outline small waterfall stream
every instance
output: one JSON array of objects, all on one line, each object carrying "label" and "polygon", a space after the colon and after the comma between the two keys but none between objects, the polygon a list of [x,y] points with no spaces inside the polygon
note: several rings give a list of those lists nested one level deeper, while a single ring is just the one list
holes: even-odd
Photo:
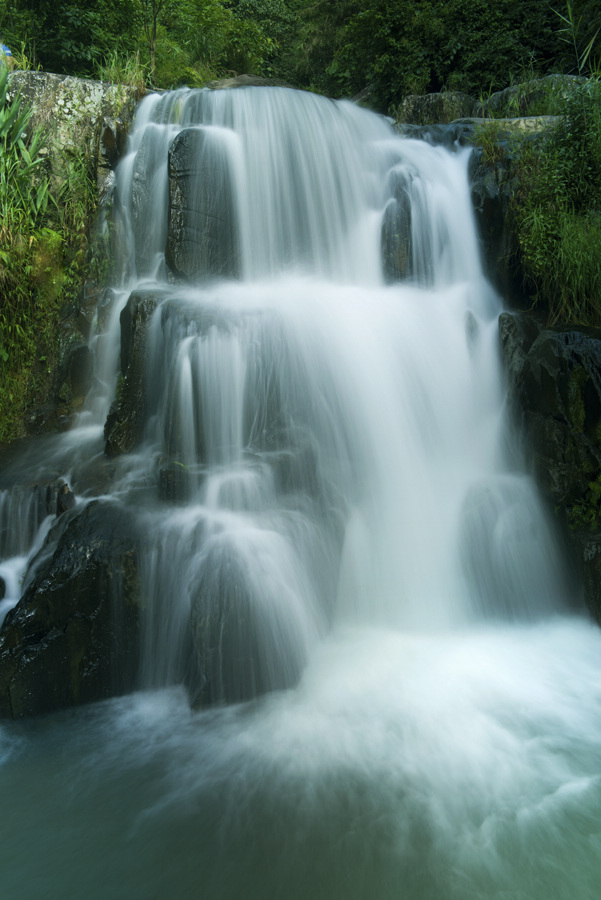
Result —
[{"label": "small waterfall stream", "polygon": [[[81,507],[100,496],[129,511],[144,537],[138,560],[144,608],[137,693],[25,723],[0,725],[0,864],[11,900],[46,897],[184,898],[276,900],[470,900],[474,898],[596,900],[601,881],[601,634],[572,610],[572,590],[556,535],[508,426],[497,346],[501,303],[482,273],[467,184],[467,154],[399,138],[385,120],[353,106],[286,89],[249,88],[235,91],[180,91],[143,100],[115,186],[116,280],[94,336],[96,384],[75,430],[32,449],[6,472],[0,497],[0,574],[8,586],[0,615],[17,601],[20,579],[54,523],[41,488],[29,493],[21,485],[61,477],[72,485]],[[136,446],[105,461],[103,429],[130,383],[119,376],[121,321],[137,296],[148,312]]]}]

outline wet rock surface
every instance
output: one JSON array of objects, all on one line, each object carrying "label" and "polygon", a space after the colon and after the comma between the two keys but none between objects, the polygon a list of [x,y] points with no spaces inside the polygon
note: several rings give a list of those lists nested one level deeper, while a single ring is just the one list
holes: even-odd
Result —
[{"label": "wet rock surface", "polygon": [[[565,522],[574,508],[586,510],[589,501],[590,487],[601,475],[601,328],[584,327],[561,327],[545,328],[530,315],[503,313],[499,321],[502,355],[507,375],[508,393],[511,406],[522,426],[537,482],[561,520]],[[601,537],[592,514],[589,529],[574,521],[568,535],[574,548],[583,581],[585,602],[593,615],[601,624]]]},{"label": "wet rock surface", "polygon": [[451,91],[421,95],[410,95],[404,98],[397,110],[397,118],[402,122],[414,125],[426,125],[450,122],[456,119],[472,115],[475,102],[473,97],[464,93]]},{"label": "wet rock surface", "polygon": [[390,283],[404,279],[410,275],[411,245],[411,202],[408,191],[408,185],[403,175],[396,175],[396,180],[393,199],[387,205],[382,222],[381,237],[383,267],[385,280]]},{"label": "wet rock surface", "polygon": [[175,274],[188,280],[214,276],[236,276],[239,271],[238,245],[233,208],[233,193],[228,167],[223,160],[228,148],[223,144],[223,138],[216,130],[186,129],[178,134],[171,146],[169,156],[169,219],[166,257],[168,265]]},{"label": "wet rock surface", "polygon": [[570,504],[583,495],[589,482],[601,472],[601,329],[586,327],[558,327],[542,329],[532,318],[503,314],[500,318],[501,345],[507,369],[510,393],[522,418],[538,481],[543,490],[555,504]]},{"label": "wet rock surface", "polygon": [[146,418],[146,352],[149,326],[154,312],[159,304],[160,292],[133,292],[120,316],[121,328],[121,366],[123,377],[118,397],[112,406],[105,425],[106,453],[109,457],[132,451],[141,440]]},{"label": "wet rock surface", "polygon": [[296,623],[281,605],[282,597],[276,596],[266,609],[266,600],[273,599],[261,595],[263,585],[253,585],[242,557],[227,542],[216,539],[208,549],[206,562],[192,601],[191,620],[193,639],[193,662],[186,679],[192,704],[196,706],[244,701],[268,692],[293,686],[298,681],[306,663],[304,648],[296,633]]},{"label": "wet rock surface", "polygon": [[132,517],[118,504],[96,501],[81,509],[73,509],[58,521],[36,561],[37,567],[19,603],[8,613],[0,634],[0,716],[14,718],[43,713],[124,693],[133,689],[138,668],[140,593],[137,566],[138,541]]}]

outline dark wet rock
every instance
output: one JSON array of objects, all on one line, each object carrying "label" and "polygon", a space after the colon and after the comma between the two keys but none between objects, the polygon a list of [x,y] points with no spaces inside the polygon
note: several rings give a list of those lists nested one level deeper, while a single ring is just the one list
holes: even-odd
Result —
[{"label": "dark wet rock", "polygon": [[124,118],[117,116],[105,115],[101,122],[99,143],[100,157],[100,165],[107,170],[114,170],[125,153],[130,123],[130,115]]},{"label": "dark wet rock", "polygon": [[137,563],[138,545],[133,519],[121,506],[96,500],[81,510],[72,510],[58,521],[36,563],[37,567],[19,603],[8,613],[0,633],[0,716],[16,718],[43,713],[124,693],[133,689],[138,668],[140,595]]},{"label": "dark wet rock", "polygon": [[537,481],[554,505],[570,505],[584,496],[590,482],[601,473],[601,329],[589,327],[557,327],[540,329],[530,317],[506,314],[500,317],[501,346],[507,372],[510,397],[522,421],[528,446],[532,454]]},{"label": "dark wet rock", "polygon": [[577,536],[577,540],[581,552],[584,593],[585,600],[589,611],[600,626],[601,624],[601,533],[590,534],[582,533]]},{"label": "dark wet rock", "polygon": [[448,123],[454,120],[472,115],[475,104],[474,98],[464,93],[452,91],[422,95],[410,95],[406,96],[396,111],[397,121],[417,125],[425,125],[437,123]]},{"label": "dark wet rock", "polygon": [[408,192],[409,188],[406,175],[393,172],[391,176],[394,180],[391,193],[392,198],[386,207],[382,223],[381,238],[383,269],[385,279],[390,283],[407,278],[411,273],[411,200]]},{"label": "dark wet rock", "polygon": [[444,146],[451,149],[457,146],[472,146],[477,125],[470,120],[461,121],[450,123],[434,123],[426,125],[416,125],[400,122],[395,123],[395,130],[404,137],[422,140],[436,146]]},{"label": "dark wet rock", "polygon": [[14,485],[0,489],[0,540],[5,557],[27,554],[40,527],[46,518],[57,514],[58,497],[64,486],[62,479],[49,479]]},{"label": "dark wet rock", "polygon": [[298,634],[298,624],[283,597],[268,598],[261,573],[250,573],[249,560],[225,539],[216,538],[207,549],[204,566],[192,601],[191,622],[194,644],[194,665],[186,680],[192,703],[198,705],[244,701],[274,690],[288,688],[297,683],[306,662],[302,638]]},{"label": "dark wet rock", "polygon": [[4,599],[6,595],[6,584],[5,580],[1,575],[0,578],[0,600]]},{"label": "dark wet rock", "polygon": [[58,491],[56,506],[56,513],[58,517],[69,510],[74,508],[76,504],[76,498],[74,493],[72,492],[67,484],[63,484]]},{"label": "dark wet rock", "polygon": [[187,129],[176,135],[169,152],[169,203],[167,247],[166,256],[168,266],[178,276],[192,281],[205,276],[237,276],[240,264],[233,203],[233,196],[227,148],[221,133],[202,129]]},{"label": "dark wet rock", "polygon": [[110,318],[116,298],[115,292],[110,288],[106,288],[101,292],[96,306],[95,313],[98,318],[98,328],[101,333],[105,331],[109,324]]},{"label": "dark wet rock", "polygon": [[517,308],[523,308],[531,304],[524,294],[524,274],[521,266],[517,240],[511,221],[511,204],[516,185],[512,145],[499,136],[499,155],[492,160],[487,158],[481,148],[475,148],[470,159],[469,168],[472,204],[474,209],[477,229],[482,249],[482,257],[487,274],[495,286],[507,301]]},{"label": "dark wet rock", "polygon": [[219,79],[209,82],[204,86],[212,90],[224,90],[248,87],[282,87],[293,88],[293,86],[281,80],[268,78],[262,76],[243,74],[235,77]]},{"label": "dark wet rock", "polygon": [[275,489],[282,494],[302,492],[314,498],[318,497],[320,492],[320,485],[315,450],[309,445],[305,444],[298,447],[268,454],[264,457],[272,469]]},{"label": "dark wet rock", "polygon": [[105,425],[105,452],[108,457],[130,452],[138,445],[142,437],[146,418],[146,352],[149,326],[154,312],[159,304],[160,292],[140,291],[131,294],[126,305],[121,313],[121,364],[123,376],[119,392],[118,398],[112,406]]},{"label": "dark wet rock", "polygon": [[188,466],[176,461],[171,461],[160,467],[159,472],[159,500],[171,504],[185,503],[191,496],[195,488],[199,486],[201,478],[197,472],[193,472]]}]

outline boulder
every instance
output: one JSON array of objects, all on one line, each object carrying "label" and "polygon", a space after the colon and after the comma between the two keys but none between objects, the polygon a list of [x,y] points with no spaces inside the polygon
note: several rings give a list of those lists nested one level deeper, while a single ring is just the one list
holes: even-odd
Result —
[{"label": "boulder", "polygon": [[441,123],[449,123],[457,119],[472,116],[475,104],[475,99],[465,93],[452,91],[419,95],[410,95],[405,97],[396,111],[396,117],[399,122],[416,125],[425,125]]},{"label": "boulder", "polygon": [[505,367],[510,404],[523,428],[527,448],[531,454],[536,480],[566,531],[567,541],[572,547],[574,569],[583,587],[584,600],[592,616],[601,624],[601,532],[599,528],[599,479],[601,475],[601,329],[588,327],[543,327],[534,317],[520,313],[503,313],[499,320],[502,354]]},{"label": "boulder", "polygon": [[193,706],[245,701],[271,691],[291,687],[298,681],[306,663],[306,647],[303,640],[303,623],[286,595],[289,587],[282,581],[280,585],[274,572],[261,571],[261,554],[251,548],[245,553],[229,535],[220,535],[208,541],[203,565],[192,600],[191,621],[194,645],[194,664],[188,672],[187,685]]},{"label": "boulder", "polygon": [[528,446],[532,454],[538,484],[554,505],[568,506],[585,496],[589,483],[601,473],[601,329],[589,327],[555,327],[537,330],[534,321],[505,313],[500,318],[501,347],[507,371],[510,395],[523,423]]},{"label": "boulder", "polygon": [[580,533],[577,538],[581,553],[584,595],[587,606],[591,614],[598,624],[601,625],[601,533]]},{"label": "boulder", "polygon": [[168,229],[166,256],[167,264],[175,275],[194,282],[203,277],[221,276],[234,277],[238,275],[240,264],[234,212],[234,198],[231,180],[230,142],[222,130],[195,128],[182,130],[174,140],[169,151],[169,196]]},{"label": "boulder", "polygon": [[474,103],[472,116],[481,117],[530,117],[548,113],[554,101],[565,97],[575,85],[583,82],[587,79],[577,76],[558,74],[551,74],[538,79],[533,79],[504,89]]},{"label": "boulder", "polygon": [[177,461],[169,461],[159,467],[159,499],[166,503],[176,505],[186,503],[202,482],[203,474]]},{"label": "boulder", "polygon": [[120,316],[121,332],[121,366],[123,377],[118,398],[112,406],[105,425],[106,455],[110,457],[130,452],[138,445],[142,437],[146,418],[146,347],[150,322],[159,302],[161,294],[157,291],[138,291],[131,294]]},{"label": "boulder", "polygon": [[381,236],[382,259],[384,276],[387,282],[391,283],[408,277],[411,273],[411,201],[408,190],[407,177],[404,173],[394,172],[392,176],[395,180],[392,186],[392,198],[386,207],[382,223]]},{"label": "boulder", "polygon": [[225,90],[249,87],[285,87],[294,89],[294,86],[286,82],[279,80],[256,75],[242,74],[237,76],[214,80],[206,83],[205,87],[214,90]]},{"label": "boulder", "polygon": [[55,189],[61,189],[73,157],[86,160],[100,190],[109,172],[116,166],[124,147],[126,138],[140,95],[138,90],[126,85],[117,85],[91,80],[34,71],[15,71],[9,77],[9,98],[19,92],[33,108],[32,126],[42,128],[45,134],[49,166]]},{"label": "boulder", "polygon": [[45,546],[34,563],[34,570],[21,600],[7,615],[0,632],[0,716],[16,718],[43,713],[124,693],[133,689],[138,669],[140,593],[137,563],[138,545],[133,518],[124,508],[114,503],[95,501],[84,507],[66,512],[49,535]]},{"label": "boulder", "polygon": [[[492,159],[478,146],[474,148],[469,163],[471,196],[484,265],[488,276],[502,296],[516,308],[527,308],[531,304],[524,292],[524,275],[521,267],[516,236],[511,225],[511,204],[516,187],[513,156],[514,146],[500,133],[495,139],[497,151]],[[473,140],[478,140],[476,133]]]}]

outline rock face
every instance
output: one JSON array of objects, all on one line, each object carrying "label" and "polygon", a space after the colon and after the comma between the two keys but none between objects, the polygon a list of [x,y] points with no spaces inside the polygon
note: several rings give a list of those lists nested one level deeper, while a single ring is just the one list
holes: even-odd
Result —
[{"label": "rock face", "polygon": [[153,314],[159,303],[160,292],[147,291],[132,293],[120,316],[121,330],[121,368],[123,379],[119,396],[111,408],[105,427],[106,448],[105,453],[109,457],[132,451],[141,440],[146,418],[146,347],[150,322]]},{"label": "rock face", "polygon": [[[187,685],[193,705],[238,702],[253,698],[270,691],[291,687],[297,683],[306,664],[306,648],[302,639],[303,623],[296,620],[276,590],[272,598],[263,581],[255,583],[243,555],[228,545],[227,541],[218,537],[209,544],[206,562],[192,601],[191,618],[195,665],[188,674]],[[283,583],[279,586],[284,597],[286,588]]]},{"label": "rock face", "polygon": [[[585,503],[589,485],[601,476],[601,328],[579,327],[554,327],[545,329],[530,316],[504,313],[500,318],[501,347],[507,374],[509,398],[523,426],[527,446],[531,454],[537,482],[553,506],[565,519],[573,508]],[[601,622],[601,537],[592,523],[592,529],[573,530],[571,535],[582,570],[586,602],[593,615]]]},{"label": "rock face", "polygon": [[531,318],[503,314],[500,319],[501,342],[507,366],[510,393],[518,405],[533,458],[538,482],[555,504],[570,505],[583,496],[590,481],[595,479],[601,471],[601,329],[580,327],[557,327],[541,330]]},{"label": "rock face", "polygon": [[8,614],[0,634],[0,716],[16,718],[43,713],[120,694],[133,689],[138,667],[140,594],[137,567],[137,539],[133,519],[119,505],[96,501],[82,509],[73,509],[60,518],[40,554],[36,571],[21,600]]},{"label": "rock face", "polygon": [[397,119],[401,122],[416,125],[425,125],[448,122],[473,115],[473,111],[475,103],[474,98],[464,93],[458,92],[442,92],[423,95],[410,95],[404,98],[397,110]]},{"label": "rock face", "polygon": [[[124,151],[127,135],[139,97],[136,91],[129,87],[33,71],[14,71],[9,78],[9,99],[19,94],[32,110],[31,127],[41,129],[44,136],[45,171],[49,175],[53,194],[61,204],[75,192],[79,203],[88,208],[91,229],[93,228],[95,199],[107,197],[114,174],[114,169]],[[46,389],[38,392],[43,399],[26,412],[23,424],[27,434],[39,434],[68,428],[91,384],[91,358],[86,344],[100,291],[89,274],[77,298],[62,310],[55,346],[38,351],[49,362],[39,366],[36,376]],[[99,259],[106,257],[106,247],[93,249]]]},{"label": "rock face", "polygon": [[233,208],[233,199],[227,141],[219,130],[185,129],[175,138],[169,151],[169,220],[166,257],[168,265],[175,274],[189,280],[210,276],[237,276],[240,266]]},{"label": "rock face", "polygon": [[488,160],[480,148],[474,148],[469,165],[472,204],[482,249],[482,256],[487,274],[501,295],[514,306],[520,308],[528,305],[523,291],[524,277],[520,266],[517,243],[510,221],[511,201],[516,185],[510,148],[505,144],[503,151],[496,160]]},{"label": "rock face", "polygon": [[43,129],[46,139],[49,166],[56,189],[62,186],[71,156],[86,160],[101,190],[109,173],[116,165],[124,150],[127,135],[140,94],[131,87],[35,71],[16,71],[11,74],[9,84],[9,97],[20,93],[33,108],[32,125]]},{"label": "rock face", "polygon": [[408,191],[408,187],[404,175],[398,174],[394,186],[394,196],[387,206],[384,215],[382,224],[381,241],[384,276],[389,283],[406,278],[410,275],[411,245],[411,202]]}]

